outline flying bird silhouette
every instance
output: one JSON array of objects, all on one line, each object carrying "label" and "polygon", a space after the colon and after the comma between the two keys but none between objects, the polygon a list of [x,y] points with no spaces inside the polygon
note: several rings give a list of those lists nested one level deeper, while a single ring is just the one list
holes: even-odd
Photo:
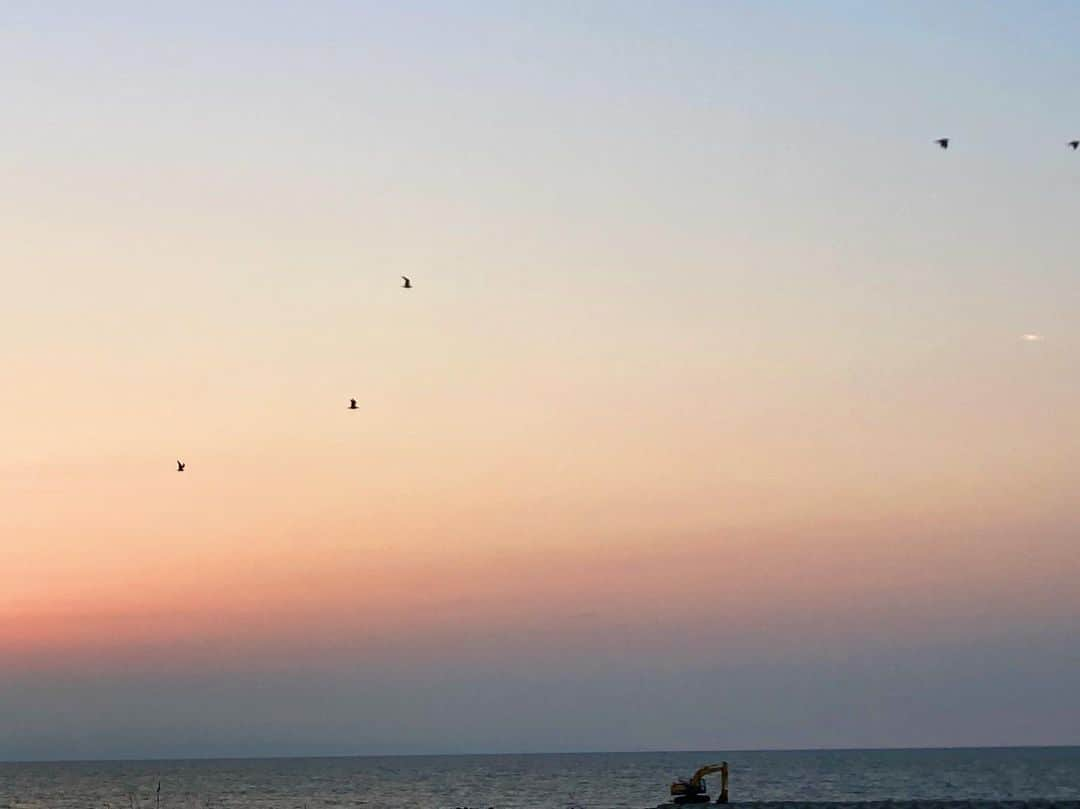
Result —
[{"label": "flying bird silhouette", "polygon": [[412,288],[411,280],[405,276],[401,276],[403,283],[402,287],[407,289]]},{"label": "flying bird silhouette", "polygon": [[181,472],[185,471],[186,465],[187,464],[179,460],[177,460],[177,472]]},{"label": "flying bird silhouette", "polygon": [[355,398],[351,398],[353,399],[350,399],[350,403],[348,409],[353,410],[357,410],[358,408],[357,401]]},{"label": "flying bird silhouette", "polygon": [[1071,147],[1075,152],[1080,146],[1080,140],[1073,140],[1069,141],[1067,145]]},{"label": "flying bird silhouette", "polygon": [[948,149],[950,138],[941,138],[934,141],[937,144],[943,149]]}]

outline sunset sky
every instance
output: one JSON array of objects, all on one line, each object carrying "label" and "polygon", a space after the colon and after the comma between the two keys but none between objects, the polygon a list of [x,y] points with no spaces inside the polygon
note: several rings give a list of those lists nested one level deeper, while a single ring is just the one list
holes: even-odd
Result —
[{"label": "sunset sky", "polygon": [[222,3],[22,3],[0,10],[0,279],[0,758],[1080,743],[1080,207],[1080,84],[1080,5],[1068,2],[688,2]]}]

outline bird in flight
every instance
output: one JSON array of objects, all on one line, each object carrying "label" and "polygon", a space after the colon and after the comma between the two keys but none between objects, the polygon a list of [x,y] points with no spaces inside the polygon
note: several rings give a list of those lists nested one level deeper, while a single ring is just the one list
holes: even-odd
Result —
[{"label": "bird in flight", "polygon": [[1069,141],[1067,145],[1071,147],[1075,152],[1080,146],[1080,140],[1073,140]]},{"label": "bird in flight", "polygon": [[935,143],[939,145],[943,149],[948,149],[949,145],[949,138],[942,138],[935,140]]},{"label": "bird in flight", "polygon": [[348,409],[353,410],[358,410],[357,400],[351,397],[350,402]]},{"label": "bird in flight", "polygon": [[412,284],[410,279],[405,276],[400,276],[403,280],[402,287],[407,289],[412,288]]},{"label": "bird in flight", "polygon": [[187,464],[179,460],[177,460],[177,472],[181,472],[185,471],[186,465]]}]

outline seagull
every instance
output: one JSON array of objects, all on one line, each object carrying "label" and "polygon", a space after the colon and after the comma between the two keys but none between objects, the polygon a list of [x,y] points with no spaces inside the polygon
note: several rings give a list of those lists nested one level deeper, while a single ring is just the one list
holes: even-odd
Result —
[{"label": "seagull", "polygon": [[350,403],[348,409],[353,410],[357,410],[358,408],[357,401],[355,398],[351,398],[353,399],[350,399]]},{"label": "seagull", "polygon": [[943,149],[948,149],[949,145],[949,138],[941,138],[934,141],[936,143]]},{"label": "seagull", "polygon": [[1069,141],[1067,145],[1071,147],[1075,152],[1080,146],[1080,140],[1073,140]]},{"label": "seagull", "polygon": [[408,289],[413,287],[409,278],[405,276],[401,276],[403,283],[402,287]]},{"label": "seagull", "polygon": [[185,471],[186,463],[183,462],[179,460],[177,460],[177,472],[181,472]]}]

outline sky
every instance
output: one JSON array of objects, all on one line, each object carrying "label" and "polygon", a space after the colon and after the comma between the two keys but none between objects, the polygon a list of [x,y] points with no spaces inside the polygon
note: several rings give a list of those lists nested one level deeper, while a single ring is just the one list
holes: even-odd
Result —
[{"label": "sky", "polygon": [[708,2],[327,2],[8,4],[0,11],[0,283],[0,759],[1038,744],[1080,744],[1080,504],[1080,340],[1076,213],[1080,157],[1064,144],[1080,135],[1080,6],[1066,2]]}]

